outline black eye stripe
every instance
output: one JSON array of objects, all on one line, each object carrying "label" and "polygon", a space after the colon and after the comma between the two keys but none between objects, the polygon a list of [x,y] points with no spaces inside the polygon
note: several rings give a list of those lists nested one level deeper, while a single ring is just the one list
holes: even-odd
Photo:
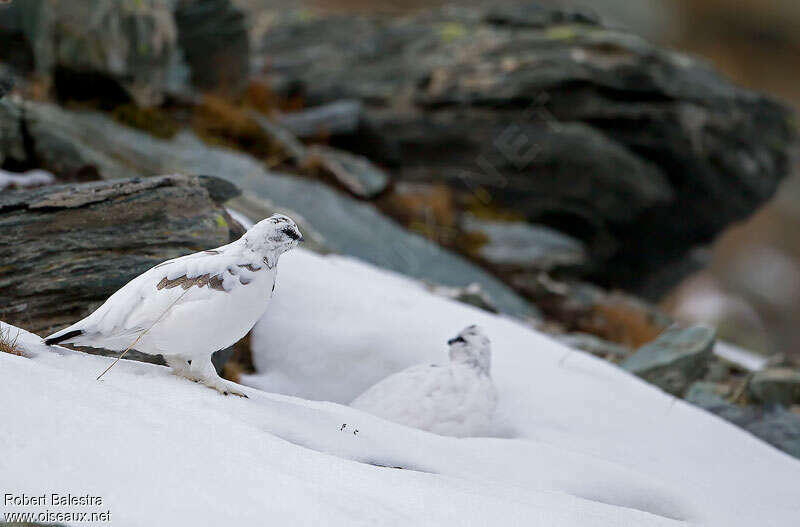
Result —
[{"label": "black eye stripe", "polygon": [[293,240],[295,240],[299,239],[299,235],[292,229],[288,227],[287,227],[281,230],[281,232]]}]

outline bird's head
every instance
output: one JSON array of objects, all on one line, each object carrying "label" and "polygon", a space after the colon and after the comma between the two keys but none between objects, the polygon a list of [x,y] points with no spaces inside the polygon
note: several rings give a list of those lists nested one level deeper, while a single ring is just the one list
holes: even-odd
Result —
[{"label": "bird's head", "polygon": [[457,336],[448,340],[449,350],[449,354],[451,362],[457,362],[469,364],[477,367],[488,374],[490,369],[491,357],[491,351],[490,342],[488,338],[480,327],[476,325],[472,325],[462,330]]},{"label": "bird's head", "polygon": [[275,214],[257,223],[246,232],[243,238],[247,247],[256,252],[263,255],[267,260],[270,267],[277,261],[277,256],[293,248],[303,241],[303,237],[294,221],[287,216],[280,214]]}]

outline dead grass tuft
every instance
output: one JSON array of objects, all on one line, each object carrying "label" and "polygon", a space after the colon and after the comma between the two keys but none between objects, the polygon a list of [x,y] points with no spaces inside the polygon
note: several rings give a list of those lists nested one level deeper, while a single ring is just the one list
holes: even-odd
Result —
[{"label": "dead grass tuft", "polygon": [[112,118],[120,123],[146,132],[156,137],[164,139],[171,139],[179,132],[179,125],[165,111],[155,108],[141,108],[131,103],[115,107],[112,113]]},{"label": "dead grass tuft", "polygon": [[20,333],[19,329],[14,336],[10,327],[5,329],[6,330],[0,329],[0,352],[6,353],[18,356],[23,356],[22,350],[18,345],[18,340]]},{"label": "dead grass tuft", "polygon": [[206,95],[193,111],[192,127],[201,138],[209,143],[245,151],[259,158],[264,159],[270,158],[280,153],[280,148],[272,142],[255,120],[248,113],[247,108],[233,103],[221,97],[213,95]]}]

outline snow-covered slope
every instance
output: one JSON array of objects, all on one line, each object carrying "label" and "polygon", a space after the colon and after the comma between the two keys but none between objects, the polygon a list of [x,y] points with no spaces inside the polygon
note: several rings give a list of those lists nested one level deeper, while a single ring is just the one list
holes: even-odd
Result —
[{"label": "snow-covered slope", "polygon": [[445,358],[447,337],[467,324],[480,323],[493,341],[493,374],[499,395],[496,437],[464,439],[442,437],[389,423],[339,404],[309,401],[246,388],[250,399],[229,398],[170,374],[165,367],[122,361],[100,382],[93,380],[112,359],[44,348],[34,335],[21,336],[30,358],[0,354],[0,489],[5,493],[67,492],[102,496],[115,525],[521,525],[572,526],[791,525],[800,515],[800,463],[716,418],[665,395],[612,366],[566,348],[520,325],[429,294],[413,282],[350,260],[298,251],[285,255],[279,268],[276,296],[256,335],[258,367],[266,373],[248,378],[248,383],[305,397],[346,402],[383,376],[415,363]]}]

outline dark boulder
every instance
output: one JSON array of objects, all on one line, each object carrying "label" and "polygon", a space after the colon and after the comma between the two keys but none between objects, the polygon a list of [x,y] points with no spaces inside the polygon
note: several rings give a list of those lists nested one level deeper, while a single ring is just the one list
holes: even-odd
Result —
[{"label": "dark boulder", "polygon": [[800,404],[800,371],[794,369],[783,367],[785,368],[772,368],[760,371],[755,373],[749,385],[751,395],[757,400],[767,404],[781,404],[788,407],[795,404]]},{"label": "dark boulder", "polygon": [[230,94],[237,94],[246,87],[250,71],[249,39],[244,14],[234,6],[232,0],[178,0],[174,13],[178,34],[178,43],[184,58],[190,67],[192,84],[199,89]]},{"label": "dark boulder", "polygon": [[59,98],[100,103],[110,107],[131,102],[144,106],[159,105],[167,94],[185,94],[192,86],[205,91],[234,93],[243,89],[249,77],[250,60],[248,36],[243,14],[228,0],[157,0],[114,2],[103,0],[23,0],[0,7],[0,46],[4,51],[1,60],[24,73],[35,73]]},{"label": "dark boulder", "polygon": [[[658,269],[679,265],[689,249],[708,242],[730,222],[743,218],[771,196],[791,166],[790,151],[795,139],[788,110],[770,99],[736,87],[701,61],[655,46],[638,37],[602,26],[593,16],[532,5],[487,9],[445,9],[402,18],[277,15],[257,50],[278,90],[288,86],[312,107],[349,99],[362,102],[358,130],[332,135],[333,145],[348,148],[386,166],[391,166],[398,181],[446,181],[466,191],[487,190],[495,206],[514,210],[532,222],[548,225],[584,241],[594,265],[585,267],[586,276],[602,284],[654,290],[647,278]],[[681,273],[662,273],[658,279],[678,280]]]},{"label": "dark boulder", "polygon": [[621,363],[622,367],[673,395],[682,395],[692,383],[703,378],[707,370],[715,342],[715,329],[704,326],[694,326],[684,329],[676,326],[668,329],[654,341],[640,348]]}]

